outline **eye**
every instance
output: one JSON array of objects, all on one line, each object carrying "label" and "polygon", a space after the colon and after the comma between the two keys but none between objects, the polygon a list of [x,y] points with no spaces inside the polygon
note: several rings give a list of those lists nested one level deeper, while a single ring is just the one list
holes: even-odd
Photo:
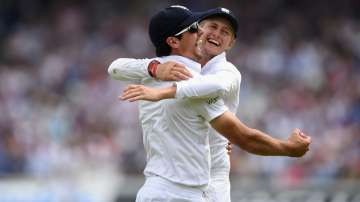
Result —
[{"label": "eye", "polygon": [[224,35],[226,35],[226,36],[231,34],[230,30],[226,29],[224,29],[220,32]]},{"label": "eye", "polygon": [[211,24],[209,27],[212,29],[217,29],[217,26],[215,24]]}]

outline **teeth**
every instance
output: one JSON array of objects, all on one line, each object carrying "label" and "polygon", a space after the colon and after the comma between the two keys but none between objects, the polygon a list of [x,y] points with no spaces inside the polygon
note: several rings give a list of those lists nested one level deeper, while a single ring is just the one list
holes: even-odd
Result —
[{"label": "teeth", "polygon": [[209,42],[217,46],[221,45],[220,44],[219,42],[213,39],[208,39],[208,43]]}]

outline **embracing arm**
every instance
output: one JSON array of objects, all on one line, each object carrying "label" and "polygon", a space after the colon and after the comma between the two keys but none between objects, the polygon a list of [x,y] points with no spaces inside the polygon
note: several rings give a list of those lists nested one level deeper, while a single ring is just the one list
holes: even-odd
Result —
[{"label": "embracing arm", "polygon": [[210,122],[211,126],[221,134],[228,138],[230,142],[236,144],[241,148],[251,153],[259,155],[270,156],[281,156],[300,157],[304,155],[308,150],[309,145],[311,142],[311,138],[305,135],[298,129],[294,129],[287,140],[282,140],[271,137],[271,136],[260,131],[259,130],[250,128],[243,124],[235,115],[230,112],[225,112],[225,113],[214,119]]},{"label": "embracing arm", "polygon": [[178,81],[188,79],[192,77],[191,73],[187,70],[185,66],[175,62],[169,61],[162,64],[158,61],[153,59],[139,59],[123,58],[119,58],[111,63],[108,69],[108,72],[112,78],[119,80],[129,81],[140,80],[144,78],[154,77],[154,78],[165,81]]},{"label": "embracing arm", "polygon": [[151,59],[139,59],[123,58],[119,58],[112,62],[109,67],[108,70],[109,75],[114,79],[118,80],[129,81],[139,81],[142,79],[150,76],[148,72],[148,66],[151,61]]},{"label": "embracing arm", "polygon": [[224,70],[226,71],[220,71],[215,74],[203,75],[198,75],[191,79],[182,81],[175,83],[171,86],[163,88],[154,88],[148,87],[141,85],[129,85],[120,98],[124,100],[134,101],[138,100],[157,101],[164,99],[179,98],[209,98],[213,97],[220,96],[229,91],[233,87],[240,87],[236,85],[240,83],[241,78],[240,73],[238,76],[232,72]]},{"label": "embracing arm", "polygon": [[199,75],[192,79],[181,81],[176,83],[176,93],[173,97],[180,98],[195,98],[193,97],[202,98],[207,98],[215,96],[221,96],[226,93],[230,91],[231,88],[239,83],[241,78],[240,74],[236,74],[233,72],[227,70],[223,70],[215,73],[216,74]]},{"label": "embracing arm", "polygon": [[[294,129],[287,140],[282,140],[271,137],[271,136],[256,129],[250,128],[241,122],[233,113],[226,111],[212,119],[207,116],[202,116],[206,118],[214,129],[225,137],[232,143],[237,145],[241,148],[253,154],[269,156],[279,156],[302,157],[309,149],[309,145],[311,142],[311,138],[303,133],[298,129]],[[140,85],[131,85],[129,87],[120,98],[124,100],[134,101],[139,100],[147,100],[154,101],[159,100],[155,93],[152,92],[160,89],[150,88]],[[218,105],[216,100],[212,99],[213,103],[209,102],[206,106],[211,107]],[[165,89],[163,94],[171,94],[171,91],[167,92]],[[195,102],[200,99],[194,99]],[[207,113],[199,113],[204,115]]]}]

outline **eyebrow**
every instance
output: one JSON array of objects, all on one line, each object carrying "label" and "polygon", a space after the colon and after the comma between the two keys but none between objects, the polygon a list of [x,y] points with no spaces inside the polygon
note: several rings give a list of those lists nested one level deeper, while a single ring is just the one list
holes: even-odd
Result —
[{"label": "eyebrow", "polygon": [[227,29],[231,29],[230,30],[232,29],[231,26],[226,23],[220,23],[212,21],[209,22],[209,23],[214,25],[225,24],[225,26],[223,26]]},{"label": "eyebrow", "polygon": [[[225,30],[226,30],[231,33],[233,33],[233,30],[231,26],[226,23],[222,23],[220,24],[225,24],[225,27],[224,25]],[[219,23],[211,20],[210,19],[207,23],[210,25],[214,25],[219,26]],[[200,22],[200,26],[203,26],[204,25],[206,20],[204,20]]]}]

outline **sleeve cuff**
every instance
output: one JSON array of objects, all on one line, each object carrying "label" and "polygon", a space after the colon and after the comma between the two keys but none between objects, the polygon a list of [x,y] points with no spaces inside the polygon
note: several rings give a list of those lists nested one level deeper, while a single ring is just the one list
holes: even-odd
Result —
[{"label": "sleeve cuff", "polygon": [[229,110],[228,109],[225,105],[222,109],[223,110],[220,110],[214,113],[208,115],[210,116],[206,117],[204,118],[209,122],[210,122],[214,119],[225,113],[225,112]]},{"label": "sleeve cuff", "polygon": [[183,84],[185,83],[180,81],[178,82],[174,82],[174,86],[176,86],[176,89],[175,98],[178,99],[184,98],[183,88],[185,84]]}]

